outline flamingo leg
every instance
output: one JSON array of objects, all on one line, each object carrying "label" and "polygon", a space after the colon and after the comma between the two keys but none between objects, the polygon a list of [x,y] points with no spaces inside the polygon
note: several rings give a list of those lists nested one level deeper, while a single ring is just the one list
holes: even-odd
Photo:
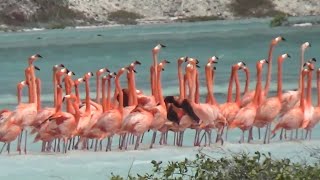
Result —
[{"label": "flamingo leg", "polygon": [[[261,138],[261,132],[259,127],[258,129],[258,135],[259,141]],[[253,139],[253,138],[252,137],[252,139]]]},{"label": "flamingo leg", "polygon": [[310,130],[309,131],[309,142],[311,139],[312,129]]},{"label": "flamingo leg", "polygon": [[111,150],[112,144],[113,136],[108,137],[110,138],[108,148],[110,152]]},{"label": "flamingo leg", "polygon": [[178,133],[174,132],[174,134],[173,145],[176,145],[176,134]]},{"label": "flamingo leg", "polygon": [[24,153],[27,154],[27,130],[25,130],[25,140]]},{"label": "flamingo leg", "polygon": [[281,129],[280,136],[280,140],[284,139],[283,138],[283,129]]},{"label": "flamingo leg", "polygon": [[154,131],[153,134],[150,146],[150,150],[153,146],[153,145],[155,142],[156,137],[157,133],[158,132]]},{"label": "flamingo leg", "polygon": [[226,127],[226,129],[225,140],[227,140],[228,136],[228,127]]},{"label": "flamingo leg", "polygon": [[7,146],[7,151],[9,155],[10,153],[10,143],[11,145],[10,141]]},{"label": "flamingo leg", "polygon": [[252,126],[249,130],[248,137],[248,142],[251,140],[253,140],[253,128]]},{"label": "flamingo leg", "polygon": [[137,135],[136,143],[134,149],[135,150],[137,150],[139,146],[140,138],[141,140],[141,135],[139,135],[138,137]]},{"label": "flamingo leg", "polygon": [[4,148],[7,143],[5,142],[2,147],[0,153],[1,155],[2,153]]},{"label": "flamingo leg", "polygon": [[298,129],[296,129],[296,137],[294,138],[298,139]]},{"label": "flamingo leg", "polygon": [[264,138],[264,144],[268,143],[267,142],[267,138],[269,131],[269,124],[267,124]]},{"label": "flamingo leg", "polygon": [[293,139],[293,130],[291,130],[290,137],[291,142]]},{"label": "flamingo leg", "polygon": [[143,133],[141,139],[140,143],[144,142],[143,141],[144,135],[146,133]]},{"label": "flamingo leg", "polygon": [[21,155],[21,143],[23,134],[23,130],[22,128],[20,135],[19,134],[18,138],[17,151],[20,152]]}]

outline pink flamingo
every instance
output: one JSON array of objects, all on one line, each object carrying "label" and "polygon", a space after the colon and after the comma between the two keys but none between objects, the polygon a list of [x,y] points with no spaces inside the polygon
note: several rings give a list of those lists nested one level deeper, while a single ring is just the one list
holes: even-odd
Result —
[{"label": "pink flamingo", "polygon": [[167,120],[167,114],[166,107],[163,96],[162,92],[161,77],[161,71],[164,71],[164,67],[167,63],[171,63],[169,61],[165,60],[158,64],[157,74],[158,76],[156,83],[158,86],[156,90],[158,91],[157,93],[159,96],[159,102],[160,104],[153,108],[157,108],[154,110],[157,111],[154,115],[154,118],[150,126],[150,129],[154,131],[153,134],[150,146],[151,149],[152,147],[155,142],[157,131],[159,131],[162,133],[161,136],[162,141],[161,144],[166,142],[164,137],[164,133],[167,132],[167,128],[165,125],[165,124]]},{"label": "pink flamingo", "polygon": [[[262,93],[261,98],[262,96],[261,102],[265,101],[264,100],[268,95],[271,80],[272,58],[272,54],[275,46],[280,42],[286,40],[282,37],[280,36],[278,37],[277,37],[271,41],[269,50],[268,57],[267,61],[269,62],[267,76],[266,82],[264,90],[262,90]],[[249,91],[248,93],[244,94],[243,98],[241,100],[241,107],[243,107],[250,103],[252,101],[255,94],[255,92],[253,91]]]},{"label": "pink flamingo", "polygon": [[[239,142],[241,143],[244,142],[244,135],[245,131],[250,129],[252,126],[255,118],[258,105],[259,96],[261,92],[261,83],[262,69],[264,64],[269,62],[268,61],[264,59],[262,60],[261,60],[256,63],[257,75],[257,80],[255,94],[253,101],[246,106],[240,109],[232,122],[229,126],[230,129],[237,127],[241,129],[242,130],[242,134],[241,138]],[[249,138],[248,141],[250,140]]]},{"label": "pink flamingo", "polygon": [[305,129],[307,130],[306,137],[307,138],[308,136],[310,141],[311,137],[312,130],[316,125],[319,122],[320,118],[320,67],[317,71],[317,87],[318,101],[318,105],[314,108],[313,115],[310,122],[306,128]]},{"label": "pink flamingo", "polygon": [[[286,130],[291,130],[301,128],[306,128],[310,121],[311,120],[306,118],[305,109],[306,105],[304,103],[304,83],[305,85],[304,78],[307,74],[308,75],[308,79],[307,86],[311,87],[311,77],[309,73],[314,69],[304,69],[302,70],[301,83],[300,88],[301,86],[300,101],[300,105],[299,107],[295,107],[291,109],[281,117],[275,127],[272,131],[273,136],[275,136],[276,131],[282,128]],[[291,132],[291,140],[292,138],[292,130]]]},{"label": "pink flamingo", "polygon": [[[228,124],[232,123],[240,108],[240,85],[237,72],[238,70],[243,68],[244,66],[245,68],[245,63],[241,62],[237,62],[239,63],[234,64],[231,69],[231,74],[229,80],[228,92],[227,99],[226,103],[220,105],[221,112],[224,117],[226,118],[227,124]],[[236,89],[236,95],[234,103],[232,100],[233,85],[235,79]],[[227,126],[226,132],[226,136],[225,137],[227,141],[228,128]]]},{"label": "pink flamingo", "polygon": [[269,143],[270,139],[270,133],[271,123],[278,115],[281,109],[282,93],[282,65],[283,61],[287,58],[291,58],[289,54],[284,54],[278,57],[278,72],[277,79],[278,77],[277,88],[277,96],[269,98],[262,102],[261,103],[258,108],[253,126],[260,128],[265,127],[263,126],[267,125],[264,139],[264,144]]}]

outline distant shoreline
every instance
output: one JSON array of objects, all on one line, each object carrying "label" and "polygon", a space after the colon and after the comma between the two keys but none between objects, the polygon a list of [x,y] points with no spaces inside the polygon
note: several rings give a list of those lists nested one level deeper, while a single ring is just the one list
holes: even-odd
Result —
[{"label": "distant shoreline", "polygon": [[[139,20],[138,23],[133,25],[121,24],[113,23],[115,24],[105,24],[89,25],[67,26],[63,28],[55,28],[58,29],[62,29],[60,30],[67,29],[87,29],[106,28],[117,27],[134,26],[155,25],[167,24],[171,24],[188,23],[188,22],[182,22],[176,21],[175,22],[176,18],[171,18],[173,19],[150,20]],[[306,18],[305,20],[301,20],[296,22],[292,22],[288,25],[284,25],[286,26],[295,27],[301,27],[314,26],[320,24],[320,21],[306,20],[309,18],[315,17],[313,16],[299,16],[297,17],[289,17],[292,18]],[[11,30],[9,25],[8,28],[5,32],[5,30],[1,30],[1,24],[0,26],[0,31],[1,33],[6,32],[32,32],[36,31],[53,30],[52,28],[43,28],[35,27],[31,28],[19,27],[12,27],[12,29]],[[270,20],[273,18],[238,18],[234,19],[217,20],[199,21],[193,21],[196,22],[204,22],[223,21],[238,21],[254,19],[263,20]]]}]

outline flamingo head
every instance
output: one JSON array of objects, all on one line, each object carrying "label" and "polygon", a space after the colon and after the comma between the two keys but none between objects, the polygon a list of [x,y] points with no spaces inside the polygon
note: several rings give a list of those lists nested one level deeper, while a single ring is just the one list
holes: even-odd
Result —
[{"label": "flamingo head", "polygon": [[237,70],[244,69],[242,68],[246,67],[246,63],[242,61],[240,61],[234,65],[233,68],[236,68]]},{"label": "flamingo head", "polygon": [[304,50],[308,48],[309,47],[311,47],[311,44],[308,42],[306,42],[301,45],[301,49]]},{"label": "flamingo head", "polygon": [[312,63],[317,61],[316,60],[315,58],[312,58],[310,59],[306,62],[304,63],[303,67],[306,67],[307,65],[308,69],[312,69],[313,71],[314,67],[314,64]]},{"label": "flamingo head", "polygon": [[94,76],[95,75],[91,72],[86,72],[88,73],[85,73],[83,78],[87,81],[89,79],[91,79],[89,78]]},{"label": "flamingo head", "polygon": [[32,63],[40,58],[41,58],[43,57],[39,54],[35,54],[31,56],[28,58],[28,59],[29,64],[33,64]]},{"label": "flamingo head", "polygon": [[182,64],[182,63],[187,61],[188,57],[180,57],[177,61],[179,66],[180,65]]},{"label": "flamingo head", "polygon": [[26,81],[22,81],[18,83],[17,86],[18,89],[22,89],[23,87],[27,85]]},{"label": "flamingo head", "polygon": [[70,77],[74,75],[76,74],[72,71],[69,71],[67,68],[67,75]]},{"label": "flamingo head", "polygon": [[258,68],[262,68],[264,64],[266,64],[267,63],[268,65],[268,61],[265,59],[261,59],[263,60],[259,60],[256,65],[258,70]]},{"label": "flamingo head", "polygon": [[282,41],[286,41],[286,39],[281,36],[279,36],[277,37],[272,40],[272,44],[275,45],[276,45],[280,42]]},{"label": "flamingo head", "polygon": [[75,80],[74,79],[74,84],[77,85],[78,85],[86,80],[83,79],[85,78],[79,78]]},{"label": "flamingo head", "polygon": [[66,98],[67,99],[77,100],[77,97],[73,94],[69,94],[64,96],[62,101],[64,102]]},{"label": "flamingo head", "polygon": [[55,73],[58,69],[66,67],[62,64],[57,64],[53,66],[53,70]]},{"label": "flamingo head", "polygon": [[278,57],[278,61],[281,61],[287,58],[291,58],[292,57],[288,54],[286,53],[284,54],[283,54]]},{"label": "flamingo head", "polygon": [[198,59],[186,57],[185,59],[185,63],[186,62],[194,64],[199,64],[199,60]]},{"label": "flamingo head", "polygon": [[158,54],[161,48],[165,48],[166,46],[162,44],[159,44],[155,46],[152,51],[153,54]]},{"label": "flamingo head", "polygon": [[96,71],[96,76],[99,76],[105,72],[109,72],[108,73],[110,72],[108,68],[102,68]]},{"label": "flamingo head", "polygon": [[216,56],[212,56],[212,57],[208,59],[208,64],[209,62],[212,63],[218,63],[219,58]]}]

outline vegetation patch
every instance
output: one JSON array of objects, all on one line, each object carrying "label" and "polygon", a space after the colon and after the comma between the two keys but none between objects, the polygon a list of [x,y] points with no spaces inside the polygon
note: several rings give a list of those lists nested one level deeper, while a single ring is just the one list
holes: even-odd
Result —
[{"label": "vegetation patch", "polygon": [[288,19],[286,15],[284,14],[281,14],[277,15],[271,20],[270,25],[271,27],[275,27],[285,25],[283,24],[288,24]]},{"label": "vegetation patch", "polygon": [[211,16],[194,16],[179,18],[175,21],[180,22],[192,22],[205,21],[209,21],[222,20],[224,19],[218,16],[213,16],[213,15]]},{"label": "vegetation patch", "polygon": [[111,174],[111,180],[118,180],[129,179],[134,180],[165,179],[203,179],[224,180],[237,179],[250,180],[261,179],[268,180],[299,179],[320,179],[320,167],[317,163],[310,165],[301,162],[299,163],[293,163],[290,159],[286,158],[279,160],[272,158],[271,154],[266,154],[255,151],[254,155],[242,154],[235,154],[228,158],[224,158],[216,159],[203,153],[197,154],[195,160],[186,159],[178,162],[172,161],[164,165],[161,161],[151,161],[153,168],[150,173],[140,174],[133,176],[129,174],[128,177],[122,177],[118,175]]},{"label": "vegetation patch", "polygon": [[256,18],[263,17],[272,17],[276,15],[282,13],[282,14],[284,13],[276,10],[275,10],[273,2],[270,0],[232,0],[230,4],[229,5],[229,9],[233,12],[235,16],[244,17],[258,17]]},{"label": "vegetation patch", "polygon": [[114,21],[119,24],[132,25],[138,24],[137,23],[137,19],[140,19],[144,17],[144,16],[134,12],[130,12],[125,10],[117,10],[119,11],[115,11],[108,14],[108,20],[113,21]]}]

